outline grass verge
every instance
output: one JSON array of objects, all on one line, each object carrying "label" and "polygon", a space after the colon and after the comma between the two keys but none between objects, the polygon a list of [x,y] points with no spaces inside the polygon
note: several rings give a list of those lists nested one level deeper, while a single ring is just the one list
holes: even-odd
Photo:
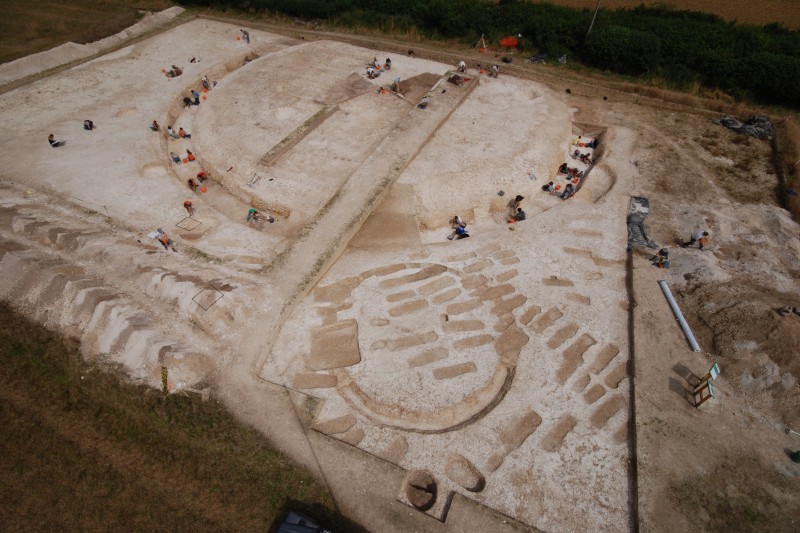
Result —
[{"label": "grass verge", "polygon": [[212,400],[205,402],[195,395],[167,395],[146,387],[127,384],[118,374],[84,363],[75,341],[64,339],[23,318],[5,304],[0,304],[0,424],[4,428],[0,446],[0,522],[7,531],[51,530],[124,531],[265,531],[275,528],[287,509],[299,510],[340,531],[362,530],[337,514],[331,495],[312,475],[274,450],[256,431],[236,421],[221,405]]}]

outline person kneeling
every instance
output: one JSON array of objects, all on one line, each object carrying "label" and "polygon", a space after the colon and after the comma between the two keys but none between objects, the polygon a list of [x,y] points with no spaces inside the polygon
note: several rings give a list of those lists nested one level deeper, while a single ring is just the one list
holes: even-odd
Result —
[{"label": "person kneeling", "polygon": [[450,240],[468,238],[469,235],[466,229],[466,222],[461,221],[459,217],[454,217],[455,221],[457,218],[457,223],[451,221],[451,227],[453,227],[453,232],[447,237],[449,241]]},{"label": "person kneeling", "polygon": [[658,268],[664,268],[668,269],[670,267],[669,256],[669,251],[665,248],[661,248],[657,254],[650,258],[651,263]]},{"label": "person kneeling", "polygon": [[51,147],[58,147],[62,145],[63,145],[63,141],[59,140],[55,138],[54,134],[51,133],[48,137],[48,141]]},{"label": "person kneeling", "polygon": [[509,223],[519,222],[520,221],[524,221],[526,218],[526,214],[523,209],[520,207],[518,209],[517,207],[517,212],[509,219]]},{"label": "person kneeling", "polygon": [[249,225],[250,222],[258,222],[265,219],[272,223],[276,220],[270,215],[265,215],[259,212],[253,208],[249,208],[246,221]]},{"label": "person kneeling", "polygon": [[158,234],[156,238],[161,243],[165,250],[172,249],[173,252],[178,252],[173,241],[160,227],[157,231]]}]

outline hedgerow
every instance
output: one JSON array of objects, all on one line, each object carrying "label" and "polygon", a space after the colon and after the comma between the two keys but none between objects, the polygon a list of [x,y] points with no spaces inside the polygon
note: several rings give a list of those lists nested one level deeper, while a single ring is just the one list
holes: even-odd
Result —
[{"label": "hedgerow", "polygon": [[593,12],[548,4],[511,0],[490,1],[482,0],[179,0],[185,5],[277,13],[307,19],[322,19],[332,26],[368,27],[389,31],[406,31],[413,29],[430,38],[460,39],[473,45],[483,34],[489,42],[496,42],[503,36],[521,34],[518,47],[524,52],[544,52],[552,56],[567,54],[571,61],[577,60],[588,66],[644,79],[655,78],[666,81],[676,88],[686,88],[698,84],[711,89],[721,89],[735,96],[766,104],[800,107],[800,31],[787,29],[775,24],[764,26],[740,25],[709,14],[641,6],[634,9],[600,10],[591,32],[587,35]]}]

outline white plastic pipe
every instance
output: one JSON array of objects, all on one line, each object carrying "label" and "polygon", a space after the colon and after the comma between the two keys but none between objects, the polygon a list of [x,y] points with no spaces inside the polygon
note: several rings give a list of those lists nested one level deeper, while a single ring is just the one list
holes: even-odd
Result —
[{"label": "white plastic pipe", "polygon": [[669,303],[686,337],[694,352],[699,352],[700,348],[689,326],[675,300],[665,280],[661,280],[658,282],[661,287],[663,292]]}]

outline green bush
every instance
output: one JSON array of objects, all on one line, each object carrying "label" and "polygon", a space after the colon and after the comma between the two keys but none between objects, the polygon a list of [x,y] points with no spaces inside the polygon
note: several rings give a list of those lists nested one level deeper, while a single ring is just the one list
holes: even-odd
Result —
[{"label": "green bush", "polygon": [[533,3],[521,0],[297,0],[179,0],[183,4],[263,10],[309,19],[326,19],[331,24],[346,26],[366,26],[389,31],[407,31],[414,28],[429,38],[455,38],[472,45],[483,34],[489,43],[497,43],[503,36],[521,34],[520,47],[523,53],[545,52],[552,56],[567,54],[571,58],[578,58],[588,66],[628,75],[658,77],[677,87],[687,87],[698,81],[707,87],[723,89],[736,96],[746,96],[762,103],[800,107],[800,99],[797,95],[797,65],[800,60],[800,32],[774,24],[762,27],[726,22],[714,15],[646,6],[625,10],[600,10],[591,33],[586,35],[593,13],[590,9],[579,10],[543,3]]},{"label": "green bush", "polygon": [[737,85],[758,98],[767,102],[784,105],[790,107],[800,105],[800,62],[800,58],[785,55],[766,52],[760,52],[749,56],[738,65]]},{"label": "green bush", "polygon": [[638,75],[658,69],[661,59],[661,41],[657,36],[649,32],[634,30],[621,26],[607,26],[591,33],[586,40],[581,57],[594,66],[624,74]]}]

